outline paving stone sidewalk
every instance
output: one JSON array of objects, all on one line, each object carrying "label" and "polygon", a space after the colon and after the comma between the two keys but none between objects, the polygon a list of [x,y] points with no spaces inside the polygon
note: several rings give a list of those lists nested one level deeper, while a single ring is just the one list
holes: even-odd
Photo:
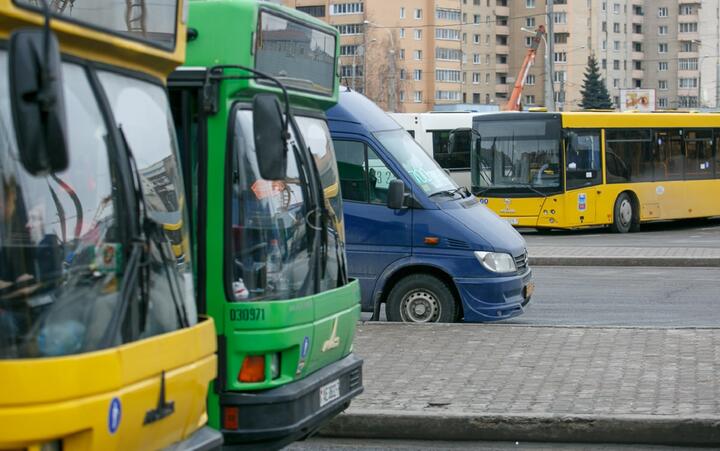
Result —
[{"label": "paving stone sidewalk", "polygon": [[706,266],[715,267],[720,266],[720,248],[672,247],[629,247],[607,246],[553,246],[529,245],[528,250],[531,265],[556,265],[616,266],[635,266],[639,265],[656,266]]},{"label": "paving stone sidewalk", "polygon": [[545,327],[474,325],[405,325],[364,323],[358,328],[354,351],[364,359],[365,392],[352,404],[351,409],[419,411],[454,411],[462,413],[516,413],[591,414],[712,415],[720,417],[720,329],[665,329]]}]

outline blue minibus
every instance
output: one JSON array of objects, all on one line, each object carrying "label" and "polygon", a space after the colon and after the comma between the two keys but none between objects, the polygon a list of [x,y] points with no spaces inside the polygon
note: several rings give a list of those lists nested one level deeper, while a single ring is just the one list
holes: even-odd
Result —
[{"label": "blue minibus", "polygon": [[341,87],[339,104],[326,111],[337,159],[342,193],[349,275],[360,280],[363,311],[372,311],[374,320],[379,318],[380,307],[384,302],[387,320],[409,322],[480,322],[506,319],[519,315],[530,300],[534,287],[524,239],[513,227],[483,205],[463,187],[459,187],[401,126],[372,102],[360,93]]}]

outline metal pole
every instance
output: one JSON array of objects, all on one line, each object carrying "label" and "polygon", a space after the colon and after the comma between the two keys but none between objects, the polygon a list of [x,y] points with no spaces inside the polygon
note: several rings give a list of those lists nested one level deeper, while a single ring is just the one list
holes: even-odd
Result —
[{"label": "metal pole", "polygon": [[547,0],[546,4],[547,24],[546,29],[547,33],[546,48],[546,61],[545,96],[545,104],[548,111],[555,111],[554,86],[553,87],[554,77],[553,63],[554,53],[553,49],[554,35],[554,23],[553,10],[554,4],[553,0]]},{"label": "metal pole", "polygon": [[391,29],[387,29],[390,39],[391,47],[389,51],[390,63],[390,77],[391,77],[389,89],[390,89],[389,95],[388,108],[390,112],[394,112],[397,110],[396,99],[397,92],[396,81],[395,48],[393,36]]},{"label": "metal pole", "polygon": [[355,47],[355,48],[353,52],[352,63],[352,80],[351,87],[354,92],[356,89],[356,58],[357,52],[359,47]]}]

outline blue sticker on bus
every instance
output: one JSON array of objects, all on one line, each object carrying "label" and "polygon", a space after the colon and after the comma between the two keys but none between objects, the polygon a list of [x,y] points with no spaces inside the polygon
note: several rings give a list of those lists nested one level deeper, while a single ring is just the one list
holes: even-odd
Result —
[{"label": "blue sticker on bus", "polygon": [[586,211],[587,207],[587,198],[585,193],[580,193],[578,196],[578,210],[582,212],[582,211]]},{"label": "blue sticker on bus", "polygon": [[309,349],[309,337],[306,336],[304,339],[301,350],[301,357],[304,358],[307,356]]},{"label": "blue sticker on bus", "polygon": [[110,404],[108,416],[108,428],[110,433],[113,434],[117,431],[121,420],[122,410],[120,400],[117,398],[113,398]]}]

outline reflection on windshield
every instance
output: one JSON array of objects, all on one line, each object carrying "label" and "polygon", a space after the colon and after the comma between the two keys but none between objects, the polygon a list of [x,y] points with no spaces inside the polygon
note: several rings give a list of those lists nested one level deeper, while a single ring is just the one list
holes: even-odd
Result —
[{"label": "reflection on windshield", "polygon": [[458,186],[445,172],[417,143],[404,129],[373,133],[384,147],[402,166],[424,192],[429,195],[436,193],[455,190]]},{"label": "reflection on windshield", "polygon": [[122,267],[121,222],[117,220],[117,212],[112,171],[106,148],[107,133],[94,95],[82,68],[68,64],[63,65],[64,92],[68,117],[74,118],[68,124],[69,167],[65,171],[45,176],[33,176],[27,173],[19,162],[13,131],[9,102],[6,53],[0,52],[0,151],[0,359],[59,356],[97,350],[102,344],[112,310],[117,304]]},{"label": "reflection on windshield", "polygon": [[[142,0],[64,0],[56,1],[46,0],[53,14],[82,22],[102,29],[129,35],[133,37],[154,42],[170,48],[174,47],[175,39],[175,29],[178,0],[154,0],[150,2]],[[39,0],[16,0],[18,3],[37,8],[41,8],[43,3]]]},{"label": "reflection on windshield", "polygon": [[335,288],[345,283],[340,268],[344,266],[344,234],[342,200],[340,190],[338,169],[330,132],[325,121],[317,118],[297,117],[297,122],[306,144],[314,157],[324,192],[325,206],[328,216],[327,220],[328,234],[326,269],[321,280],[321,289],[325,290]]},{"label": "reflection on windshield", "polygon": [[473,141],[472,164],[472,183],[474,191],[495,188],[521,192],[527,190],[545,193],[557,191],[561,187],[559,122],[555,120],[528,120],[497,121],[483,120],[475,123],[476,136]]}]

